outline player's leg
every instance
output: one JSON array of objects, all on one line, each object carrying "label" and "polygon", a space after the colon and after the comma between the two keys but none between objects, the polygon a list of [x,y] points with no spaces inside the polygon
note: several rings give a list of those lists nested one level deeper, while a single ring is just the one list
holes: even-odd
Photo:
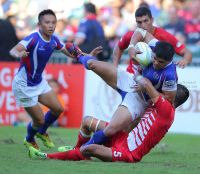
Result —
[{"label": "player's leg", "polygon": [[109,137],[110,137],[120,131],[126,128],[132,121],[132,116],[128,109],[124,106],[119,106],[112,117],[112,118],[110,122],[106,128],[95,133],[94,134],[92,138],[92,139],[82,146],[85,146],[91,144],[105,144],[108,140],[109,142]]},{"label": "player's leg", "polygon": [[98,158],[103,161],[112,161],[112,152],[111,148],[109,148],[99,145],[91,145],[79,148],[78,148],[64,152],[61,152],[52,154],[48,154],[40,152],[33,148],[29,148],[29,156],[32,157],[38,157],[47,158],[47,157],[51,159],[66,160],[70,160],[77,161],[86,159],[88,157],[94,157]]},{"label": "player's leg", "polygon": [[43,140],[44,145],[51,148],[55,146],[49,138],[48,134],[46,132],[49,126],[57,120],[60,115],[64,110],[58,98],[55,93],[51,90],[49,92],[39,95],[38,100],[41,103],[48,107],[50,110],[45,114],[44,119],[44,123],[37,133],[37,137],[38,137]]},{"label": "player's leg", "polygon": [[69,53],[73,55],[73,56],[77,58],[78,62],[82,63],[86,69],[91,70],[101,77],[108,85],[115,89],[116,89],[117,81],[117,77],[118,67],[115,66],[109,63],[104,62],[100,61],[97,60],[97,58],[89,56],[83,56],[83,54],[81,50],[75,45],[71,43],[67,43],[65,46]]},{"label": "player's leg", "polygon": [[80,153],[85,157],[95,157],[103,161],[110,162],[112,161],[112,149],[104,146],[93,144],[86,146],[80,148]]},{"label": "player's leg", "polygon": [[38,131],[40,127],[44,124],[44,115],[42,110],[40,106],[38,105],[40,104],[36,104],[36,105],[30,107],[26,107],[24,108],[29,115],[31,116],[33,121],[30,122],[27,127],[27,135],[24,141],[24,144],[29,147],[35,147],[33,148],[39,149],[35,141],[34,137]]},{"label": "player's leg", "polygon": [[85,116],[82,121],[82,122],[79,133],[78,134],[78,140],[76,144],[76,146],[62,146],[57,149],[59,150],[57,151],[62,152],[74,149],[75,148],[80,148],[83,144],[87,143],[90,139],[92,132],[94,133],[103,129],[106,127],[106,122],[98,119],[91,116]]}]

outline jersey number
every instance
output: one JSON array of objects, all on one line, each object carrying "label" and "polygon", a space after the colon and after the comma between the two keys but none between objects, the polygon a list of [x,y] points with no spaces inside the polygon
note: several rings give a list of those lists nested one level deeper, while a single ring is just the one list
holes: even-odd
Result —
[{"label": "jersey number", "polygon": [[120,152],[114,151],[114,156],[117,157],[122,157],[122,153]]}]

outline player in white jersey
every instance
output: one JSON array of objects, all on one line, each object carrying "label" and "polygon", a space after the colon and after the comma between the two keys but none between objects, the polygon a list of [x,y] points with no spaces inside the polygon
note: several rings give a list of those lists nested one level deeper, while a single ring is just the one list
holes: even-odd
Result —
[{"label": "player in white jersey", "polygon": [[[35,141],[34,137],[35,135],[41,139],[45,145],[51,148],[55,146],[54,145],[46,132],[47,128],[55,121],[58,119],[59,115],[63,112],[63,108],[59,100],[56,95],[48,84],[47,81],[42,78],[42,73],[52,53],[55,49],[60,51],[64,54],[72,58],[75,58],[68,52],[63,43],[58,40],[58,38],[52,35],[54,33],[57,21],[55,14],[52,10],[48,9],[42,11],[38,16],[38,21],[39,31],[31,34],[18,43],[10,52],[11,56],[20,59],[20,65],[19,70],[15,76],[12,85],[12,89],[17,103],[23,107],[33,120],[27,127],[27,135],[24,140],[24,144],[29,147],[33,147],[39,149]],[[45,118],[41,108],[38,103],[39,102],[51,109],[45,114]],[[94,49],[91,55],[95,56],[99,53]]]}]

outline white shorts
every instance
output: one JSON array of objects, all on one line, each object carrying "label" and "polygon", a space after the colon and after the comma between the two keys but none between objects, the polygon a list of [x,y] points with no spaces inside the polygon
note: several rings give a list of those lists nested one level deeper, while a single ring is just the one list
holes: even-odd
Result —
[{"label": "white shorts", "polygon": [[12,83],[12,90],[14,94],[14,96],[18,105],[20,106],[20,104],[21,104],[23,108],[30,107],[36,105],[38,102],[38,96],[42,94],[44,94],[53,89],[49,86],[47,81],[43,79],[42,80],[38,85],[34,86],[23,86],[16,82],[15,77]]},{"label": "white shorts", "polygon": [[127,107],[132,116],[132,121],[139,117],[140,115],[144,114],[147,109],[147,108],[151,105],[146,102],[142,100],[138,93],[133,93],[133,89],[130,88],[130,86],[134,86],[136,83],[134,80],[134,74],[129,73],[118,68],[117,85],[117,89],[116,89],[122,97],[122,102],[120,105]]}]

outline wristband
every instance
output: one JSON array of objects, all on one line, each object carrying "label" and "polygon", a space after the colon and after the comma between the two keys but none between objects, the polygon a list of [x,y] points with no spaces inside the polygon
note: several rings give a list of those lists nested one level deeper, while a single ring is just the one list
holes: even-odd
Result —
[{"label": "wristband", "polygon": [[132,44],[131,43],[128,47],[128,51],[129,49],[130,48],[134,48],[136,47]]},{"label": "wristband", "polygon": [[146,30],[140,29],[142,28],[138,28],[134,31],[137,31],[141,33],[143,37],[143,40],[146,35]]},{"label": "wristband", "polygon": [[143,76],[140,75],[136,77],[136,82],[140,83],[139,82],[139,81]]}]

